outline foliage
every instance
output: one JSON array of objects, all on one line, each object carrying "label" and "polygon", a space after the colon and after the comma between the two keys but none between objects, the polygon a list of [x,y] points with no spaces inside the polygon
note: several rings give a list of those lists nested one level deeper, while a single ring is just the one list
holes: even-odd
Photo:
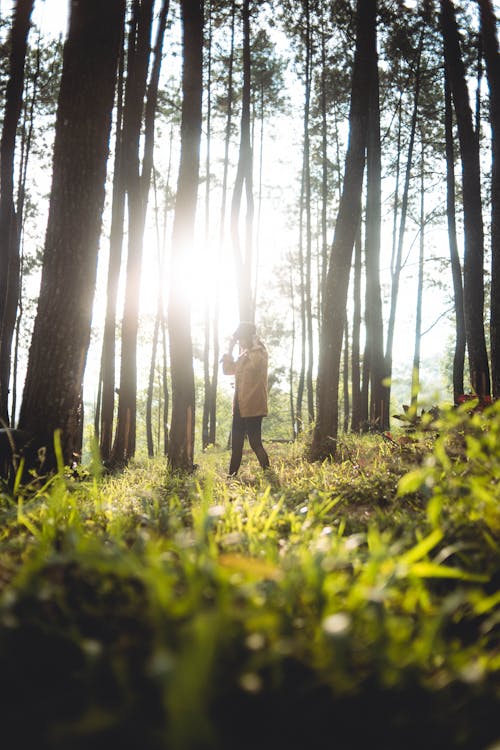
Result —
[{"label": "foliage", "polygon": [[3,740],[12,735],[20,748],[35,737],[37,748],[127,747],[182,748],[324,747],[330,736],[336,747],[486,747],[498,738],[495,727],[499,696],[500,475],[496,456],[500,427],[500,407],[470,414],[463,407],[440,416],[438,439],[418,432],[410,445],[376,435],[343,438],[338,461],[314,466],[303,460],[304,444],[270,447],[274,471],[263,476],[249,453],[238,481],[225,479],[227,453],[213,449],[202,456],[197,475],[169,474],[163,461],[139,461],[119,476],[101,476],[95,465],[76,476],[62,472],[47,482],[1,494],[0,613],[0,692],[4,709]]}]

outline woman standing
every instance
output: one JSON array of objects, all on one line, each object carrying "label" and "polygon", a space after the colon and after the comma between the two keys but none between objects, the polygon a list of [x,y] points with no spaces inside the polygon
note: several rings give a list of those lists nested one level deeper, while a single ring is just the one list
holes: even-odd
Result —
[{"label": "woman standing", "polygon": [[[229,476],[236,476],[241,463],[245,435],[248,435],[249,442],[263,470],[269,468],[269,458],[263,446],[261,436],[262,418],[267,415],[267,380],[268,358],[267,351],[262,341],[257,337],[255,324],[242,321],[233,335],[230,344],[229,352],[223,355],[222,364],[224,375],[235,375],[235,390],[233,406],[232,437],[232,452],[229,470]],[[240,353],[237,361],[233,357],[232,351],[236,343],[239,343]]]}]

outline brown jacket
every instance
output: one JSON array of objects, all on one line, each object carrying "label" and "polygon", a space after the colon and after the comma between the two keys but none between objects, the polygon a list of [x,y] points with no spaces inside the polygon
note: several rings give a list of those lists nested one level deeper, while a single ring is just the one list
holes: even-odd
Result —
[{"label": "brown jacket", "polygon": [[235,362],[231,354],[225,354],[222,363],[224,375],[235,375],[235,403],[237,402],[241,417],[267,416],[267,379],[268,357],[265,345],[257,338],[251,348],[243,351]]}]

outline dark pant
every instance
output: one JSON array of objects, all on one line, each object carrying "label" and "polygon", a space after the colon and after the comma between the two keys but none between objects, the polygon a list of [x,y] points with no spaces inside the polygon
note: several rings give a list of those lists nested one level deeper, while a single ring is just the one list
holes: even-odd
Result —
[{"label": "dark pant", "polygon": [[237,404],[235,404],[232,425],[232,451],[229,472],[230,475],[236,475],[241,463],[245,436],[247,435],[252,449],[256,455],[261,467],[265,469],[269,467],[269,458],[263,446],[261,436],[262,416],[252,417],[241,417],[239,411]]}]

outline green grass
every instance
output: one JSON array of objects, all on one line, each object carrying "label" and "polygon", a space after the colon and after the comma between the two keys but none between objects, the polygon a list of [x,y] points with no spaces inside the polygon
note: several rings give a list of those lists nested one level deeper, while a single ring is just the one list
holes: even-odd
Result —
[{"label": "green grass", "polygon": [[415,434],[413,441],[390,442],[382,436],[344,437],[337,462],[310,464],[304,459],[305,445],[268,445],[274,469],[264,476],[250,453],[245,455],[239,480],[226,480],[228,454],[214,449],[199,457],[199,468],[193,476],[172,476],[161,459],[137,462],[119,476],[69,477],[62,472],[41,487],[21,488],[0,497],[0,662],[1,734],[5,747],[68,748],[167,748],[174,750],[280,748],[463,748],[492,750],[499,741],[500,657],[500,522],[499,409],[481,414],[451,412],[429,433]]}]

